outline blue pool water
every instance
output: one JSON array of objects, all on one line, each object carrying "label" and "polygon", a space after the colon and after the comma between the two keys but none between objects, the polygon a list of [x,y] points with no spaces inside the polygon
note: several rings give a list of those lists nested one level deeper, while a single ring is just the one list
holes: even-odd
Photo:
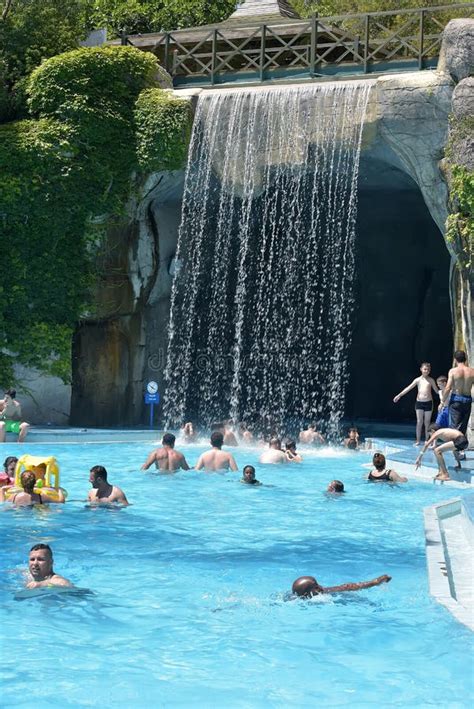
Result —
[{"label": "blue pool water", "polygon": [[[472,634],[428,595],[422,508],[457,495],[459,491],[415,481],[400,487],[370,484],[363,479],[368,454],[321,451],[308,455],[301,466],[257,466],[257,476],[265,485],[259,488],[241,485],[238,474],[179,473],[167,476],[138,470],[151,448],[147,443],[35,446],[31,453],[57,455],[70,500],[65,506],[29,509],[0,509],[2,556],[0,573],[2,706],[30,707],[109,706],[145,707],[156,706],[244,707],[335,706],[468,707],[473,699]],[[31,544],[48,541],[55,551],[55,569],[79,586],[93,590],[93,595],[61,595],[15,600]],[[285,597],[295,577],[311,573],[324,585],[368,579],[384,573],[394,576],[389,585],[342,596],[290,601]],[[93,464],[105,464],[112,481],[123,488],[133,506],[123,510],[88,509],[82,501],[89,490],[88,471]],[[323,493],[332,478],[344,480],[348,493],[332,500]],[[255,463],[259,453],[250,449],[237,451],[238,464]],[[183,447],[190,463],[196,462],[201,446]],[[5,455],[29,452],[26,446],[9,445]]]}]

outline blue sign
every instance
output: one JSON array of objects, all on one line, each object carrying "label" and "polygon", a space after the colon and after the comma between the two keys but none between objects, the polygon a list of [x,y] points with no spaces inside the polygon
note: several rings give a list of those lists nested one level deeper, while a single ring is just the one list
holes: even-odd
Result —
[{"label": "blue sign", "polygon": [[148,404],[158,404],[160,400],[160,394],[158,393],[151,394],[147,392],[145,392],[145,403]]}]

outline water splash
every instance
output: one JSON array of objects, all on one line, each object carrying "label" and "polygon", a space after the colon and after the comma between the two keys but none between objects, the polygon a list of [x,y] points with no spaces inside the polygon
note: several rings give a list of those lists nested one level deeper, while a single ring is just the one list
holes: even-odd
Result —
[{"label": "water splash", "polygon": [[335,433],[344,409],[353,304],[354,247],[358,173],[361,139],[371,80],[253,90],[220,91],[200,94],[189,152],[177,256],[180,265],[173,282],[166,375],[165,418],[170,426],[191,418],[205,426],[229,416],[260,430],[297,426],[302,420],[317,419],[325,422],[328,433]]}]

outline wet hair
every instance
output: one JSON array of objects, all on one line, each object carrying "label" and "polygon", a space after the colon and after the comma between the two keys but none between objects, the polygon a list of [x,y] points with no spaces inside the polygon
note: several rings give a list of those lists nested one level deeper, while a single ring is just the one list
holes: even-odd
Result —
[{"label": "wet hair", "polygon": [[292,588],[292,592],[301,597],[309,598],[320,593],[323,589],[319,585],[317,581],[314,577],[308,576],[300,577],[293,582]]},{"label": "wet hair", "polygon": [[338,480],[334,480],[330,484],[334,492],[336,492],[340,493],[344,492],[344,483]]},{"label": "wet hair", "polygon": [[380,454],[379,452],[374,454],[373,459],[373,464],[375,468],[379,471],[383,470],[384,469],[386,465],[386,461],[385,457],[381,452]]},{"label": "wet hair", "polygon": [[23,490],[29,494],[33,493],[36,482],[36,477],[33,471],[28,470],[21,473],[21,483]]},{"label": "wet hair", "polygon": [[433,433],[441,428],[442,427],[434,422],[429,425],[428,430],[429,433]]},{"label": "wet hair", "polygon": [[246,471],[251,471],[255,476],[256,470],[255,472],[255,467],[251,465],[245,465],[243,469],[244,476]]},{"label": "wet hair", "polygon": [[8,456],[5,460],[3,464],[5,472],[6,472],[11,463],[13,462],[17,463],[18,459],[17,457],[13,456]]},{"label": "wet hair", "polygon": [[447,375],[443,374],[441,374],[436,378],[436,382],[443,380],[447,382]]},{"label": "wet hair", "polygon": [[221,430],[214,430],[211,434],[210,441],[212,446],[214,447],[221,448],[223,444],[224,438],[223,434]]},{"label": "wet hair", "polygon": [[454,353],[454,358],[458,363],[462,363],[466,362],[466,354],[464,351],[460,350],[459,350]]},{"label": "wet hair", "polygon": [[292,440],[288,441],[285,444],[286,449],[295,449],[296,451],[296,442]]},{"label": "wet hair", "polygon": [[52,560],[53,556],[53,555],[51,547],[47,544],[41,543],[39,543],[30,548],[30,553],[34,551],[44,550],[48,551],[49,554]]},{"label": "wet hair", "polygon": [[94,477],[98,477],[102,478],[106,483],[107,481],[107,472],[104,466],[98,465],[91,467],[90,472],[94,474]]},{"label": "wet hair", "polygon": [[223,422],[216,422],[211,425],[211,432],[224,430],[224,426],[225,427]]},{"label": "wet hair", "polygon": [[427,362],[422,362],[420,366],[420,368],[421,368],[425,366],[432,368],[431,367],[431,363]]},{"label": "wet hair", "polygon": [[163,436],[162,440],[162,444],[167,446],[174,447],[175,442],[176,438],[174,434],[170,433],[165,433]]},{"label": "wet hair", "polygon": [[280,439],[277,437],[272,437],[269,442],[269,446],[272,447],[276,445],[278,445],[278,448],[281,448],[281,439]]},{"label": "wet hair", "polygon": [[16,390],[12,388],[8,388],[10,389],[5,390],[5,394],[9,396],[13,399],[16,397]]},{"label": "wet hair", "polygon": [[358,433],[358,428],[353,426],[349,428],[349,434],[350,432],[354,432]]}]

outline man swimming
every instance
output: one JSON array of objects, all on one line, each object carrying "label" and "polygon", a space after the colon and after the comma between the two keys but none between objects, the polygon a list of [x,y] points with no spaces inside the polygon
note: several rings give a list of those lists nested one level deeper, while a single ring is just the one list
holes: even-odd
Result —
[{"label": "man swimming", "polygon": [[[450,428],[439,428],[436,424],[432,424],[429,429],[430,433],[432,434],[426,443],[415,463],[415,470],[420,467],[423,455],[431,444],[435,443],[438,439],[444,442],[440,445],[437,445],[433,451],[437,461],[438,467],[438,473],[434,479],[443,481],[450,480],[449,473],[443,456],[443,452],[450,451],[454,453],[464,451],[468,446],[468,440],[464,434],[458,430]],[[459,463],[457,467],[461,467]]]},{"label": "man swimming", "polygon": [[180,469],[189,470],[190,468],[183,454],[174,448],[176,437],[170,433],[164,433],[162,440],[162,447],[157,449],[150,454],[144,464],[142,465],[141,470],[148,470],[153,463],[155,463],[156,468],[163,472],[174,472]]},{"label": "man swimming", "polygon": [[345,492],[344,485],[342,481],[336,480],[332,480],[328,485],[326,492],[332,494],[340,494]]},{"label": "man swimming", "polygon": [[263,483],[256,479],[256,472],[254,466],[250,465],[246,465],[243,469],[243,476],[240,480],[241,484],[255,485],[259,486]]},{"label": "man swimming", "polygon": [[202,454],[199,458],[195,468],[197,470],[203,469],[207,471],[211,471],[228,470],[229,468],[234,472],[238,470],[237,464],[232,454],[221,450],[223,444],[224,436],[221,430],[216,430],[211,433],[210,441],[212,449]]},{"label": "man swimming", "polygon": [[354,583],[348,583],[331,587],[324,587],[320,586],[316,579],[311,576],[303,576],[295,580],[292,586],[292,592],[300,597],[306,598],[310,598],[317,595],[337,593],[349,591],[356,591],[365,589],[380,585],[383,583],[388,583],[392,578],[387,575],[383,575],[370,581]]},{"label": "man swimming", "polygon": [[26,588],[31,589],[35,588],[61,586],[64,587],[70,587],[74,585],[67,579],[60,575],[55,573],[53,569],[53,555],[50,546],[46,544],[36,544],[30,549],[29,556],[29,572],[31,580],[27,582]]},{"label": "man swimming", "polygon": [[466,362],[466,355],[464,351],[459,350],[454,353],[454,360],[456,364],[448,373],[448,381],[443,393],[443,401],[446,401],[450,395],[448,412],[449,416],[449,426],[460,431],[466,436],[471,411],[472,401],[472,389],[474,385],[474,368],[468,366]]},{"label": "man swimming", "polygon": [[269,449],[263,452],[260,457],[259,462],[263,464],[279,464],[288,462],[288,459],[285,453],[281,448],[281,440],[275,437],[270,439],[269,445]]},{"label": "man swimming", "polygon": [[125,506],[129,505],[127,498],[121,489],[108,483],[107,478],[107,471],[101,464],[91,467],[89,480],[94,488],[88,492],[88,502],[102,504],[113,503],[117,503]]}]

